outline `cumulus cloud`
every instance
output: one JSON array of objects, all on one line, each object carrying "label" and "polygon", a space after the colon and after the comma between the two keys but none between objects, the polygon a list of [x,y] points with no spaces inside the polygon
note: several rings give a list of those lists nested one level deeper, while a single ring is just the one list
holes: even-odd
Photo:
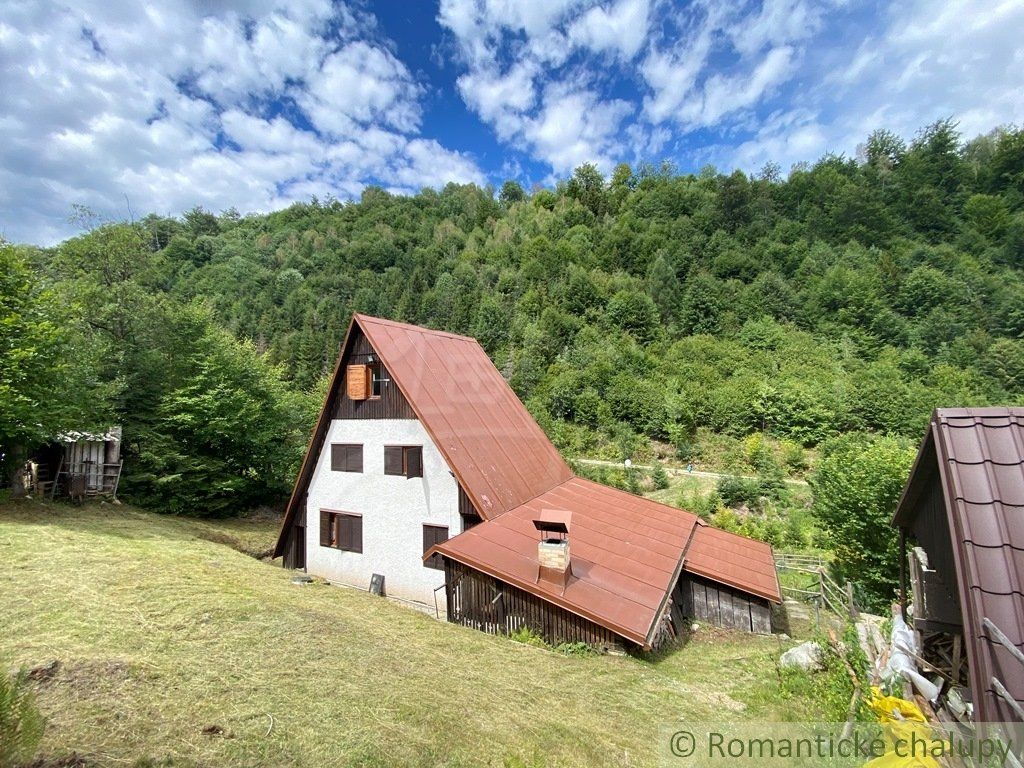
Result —
[{"label": "cumulus cloud", "polygon": [[396,183],[411,190],[452,181],[487,181],[471,156],[419,136],[423,89],[386,41],[374,37],[374,20],[332,0],[141,4],[120,0],[94,0],[61,7],[31,2],[7,3],[0,25],[0,78],[4,84],[4,103],[0,109],[0,234],[11,239],[50,243],[72,231],[65,219],[74,204],[84,204],[103,216],[120,217],[132,209],[174,214],[200,203],[215,211],[232,206],[247,211],[266,210],[314,195],[352,196],[368,183]]},{"label": "cumulus cloud", "polygon": [[[140,3],[130,0],[89,0],[61,5],[34,0],[9,0],[0,19],[0,235],[49,243],[71,231],[64,218],[76,202],[109,216],[125,215],[128,207],[174,214],[197,203],[218,209],[265,210],[312,196],[355,196],[369,182],[405,192],[450,181],[489,181],[475,158],[486,157],[491,173],[550,179],[588,161],[609,172],[616,162],[670,159],[686,171],[706,163],[755,170],[769,160],[784,166],[829,152],[852,154],[872,129],[886,127],[907,136],[936,118],[953,117],[968,136],[1004,123],[1024,123],[1024,0],[765,0],[668,2],[664,0],[439,0],[435,28],[415,31],[418,37],[437,37],[432,60],[445,80],[436,80],[403,57],[403,46],[382,36],[381,24],[360,5],[339,0],[217,0]],[[471,115],[431,112],[449,107],[449,88]],[[427,130],[449,130],[445,140]]]}]

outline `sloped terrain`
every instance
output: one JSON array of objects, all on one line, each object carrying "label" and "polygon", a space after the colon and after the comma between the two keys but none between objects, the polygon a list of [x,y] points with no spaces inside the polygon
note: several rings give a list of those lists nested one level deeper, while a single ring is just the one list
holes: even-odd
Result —
[{"label": "sloped terrain", "polygon": [[573,657],[460,628],[361,592],[320,584],[292,585],[291,573],[242,552],[261,552],[276,532],[274,521],[212,523],[148,514],[129,507],[47,505],[27,502],[0,505],[0,658],[5,666],[45,667],[35,683],[40,707],[49,721],[41,752],[50,760],[78,754],[87,765],[319,766],[324,765],[648,765],[656,762],[658,726],[669,720],[793,719],[817,709],[813,698],[780,696],[776,663],[780,640],[700,630],[687,646],[650,660],[627,657]]}]

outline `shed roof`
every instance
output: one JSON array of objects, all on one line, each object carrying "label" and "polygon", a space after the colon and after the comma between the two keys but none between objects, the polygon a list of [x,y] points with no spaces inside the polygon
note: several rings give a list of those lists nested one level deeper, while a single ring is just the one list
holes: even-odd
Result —
[{"label": "shed roof", "polygon": [[893,520],[896,525],[911,529],[923,485],[936,479],[941,483],[951,535],[977,716],[980,721],[1005,722],[1018,720],[1010,707],[996,694],[990,681],[996,676],[1018,702],[1024,703],[1024,666],[986,631],[982,623],[987,616],[1019,649],[1024,649],[1024,408],[987,408],[940,409],[935,412]]},{"label": "shed roof", "polygon": [[[495,519],[476,526],[434,548],[428,555],[435,551],[545,599],[612,630],[641,645],[648,645],[681,568],[776,602],[781,600],[770,546],[708,526],[691,513],[574,476],[544,494]],[[564,588],[538,579],[537,534],[532,521],[550,507],[573,510],[570,536],[571,574]]]}]

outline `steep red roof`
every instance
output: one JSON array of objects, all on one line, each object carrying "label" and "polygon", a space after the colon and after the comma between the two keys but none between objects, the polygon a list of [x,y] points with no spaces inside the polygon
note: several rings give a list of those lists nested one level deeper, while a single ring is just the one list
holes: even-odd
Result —
[{"label": "steep red roof", "polygon": [[354,317],[483,517],[493,518],[535,497],[572,477],[572,471],[475,339],[357,314]]},{"label": "steep red roof", "polygon": [[979,721],[1006,722],[1019,720],[1014,710],[995,692],[991,679],[996,676],[1017,702],[1024,704],[1024,666],[984,628],[984,618],[990,619],[1018,649],[1024,648],[1024,408],[985,408],[940,409],[935,412],[896,513],[894,524],[907,528],[912,527],[922,484],[934,481],[936,465],[947,514],[962,616],[977,717]]}]

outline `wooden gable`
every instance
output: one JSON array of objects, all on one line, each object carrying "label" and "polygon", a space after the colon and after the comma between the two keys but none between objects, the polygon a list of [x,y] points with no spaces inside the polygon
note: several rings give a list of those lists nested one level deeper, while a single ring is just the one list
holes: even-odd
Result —
[{"label": "wooden gable", "polygon": [[[344,378],[332,413],[334,419],[416,419],[415,413],[358,325],[354,325],[344,351],[340,369]],[[377,384],[375,393],[375,378]]]}]

